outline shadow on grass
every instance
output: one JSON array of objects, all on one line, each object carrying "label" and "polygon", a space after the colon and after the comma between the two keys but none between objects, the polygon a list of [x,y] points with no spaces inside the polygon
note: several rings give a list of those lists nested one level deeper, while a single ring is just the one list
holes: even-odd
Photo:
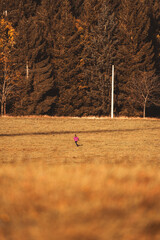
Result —
[{"label": "shadow on grass", "polygon": [[[9,133],[0,134],[0,137],[9,137],[26,136],[35,136],[33,135],[37,136],[50,135],[60,135],[71,134],[75,134],[75,131],[53,131],[49,132],[39,132],[23,133],[13,133],[9,134]],[[155,130],[159,130],[160,128],[160,127],[158,128],[146,128],[130,129],[120,129],[106,130],[108,129],[102,130],[96,130],[80,131],[76,131],[77,134],[84,134],[101,133],[107,133],[124,132],[134,132],[138,131]]]}]

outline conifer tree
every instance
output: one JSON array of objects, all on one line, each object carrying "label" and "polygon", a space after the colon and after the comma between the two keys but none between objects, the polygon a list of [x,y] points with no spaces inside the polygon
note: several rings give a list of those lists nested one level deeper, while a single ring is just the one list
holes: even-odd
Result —
[{"label": "conifer tree", "polygon": [[[148,40],[148,37],[150,25],[150,20],[148,17],[146,9],[144,3],[137,0],[133,1],[129,0],[122,0],[121,8],[119,14],[119,23],[121,44],[119,48],[119,52],[121,53],[121,62],[119,65],[119,88],[120,92],[118,100],[119,100],[119,111],[123,114],[128,115],[132,115],[139,114],[139,109],[136,103],[136,96],[134,96],[134,99],[131,99],[132,85],[133,87],[132,83],[135,78],[134,76],[139,72],[148,72],[150,76],[155,74],[154,61],[153,59],[154,55],[152,42]],[[139,76],[139,81],[143,80]]]},{"label": "conifer tree", "polygon": [[73,115],[77,112],[81,105],[80,100],[79,94],[77,93],[79,84],[76,76],[79,70],[78,66],[79,60],[79,32],[77,31],[75,19],[73,17],[70,4],[68,0],[64,0],[61,4],[59,8],[58,12],[55,18],[55,27],[56,25],[55,33],[55,37],[53,45],[53,58],[55,70],[55,75],[56,81],[58,85],[59,91],[59,96],[57,114],[62,115]]},{"label": "conifer tree", "polygon": [[117,47],[118,43],[117,38],[117,23],[114,14],[114,9],[112,5],[107,1],[103,1],[101,6],[95,4],[95,16],[98,16],[97,21],[95,17],[91,24],[87,34],[88,38],[85,45],[84,44],[83,58],[85,62],[84,69],[85,78],[87,78],[89,87],[88,96],[91,102],[91,107],[94,114],[109,114],[110,104],[111,76],[111,72],[112,64],[115,64],[117,61]]},{"label": "conifer tree", "polygon": [[[27,114],[27,106],[30,104],[29,99],[29,87],[30,83],[29,82],[26,78],[26,65],[28,54],[29,46],[29,42],[31,38],[29,40],[28,30],[30,23],[30,17],[31,17],[35,14],[36,10],[37,2],[34,0],[13,0],[9,1],[7,0],[3,2],[2,6],[3,12],[7,11],[7,17],[15,28],[18,34],[17,35],[15,41],[15,45],[13,50],[11,54],[12,54],[11,59],[13,69],[13,65],[17,70],[21,76],[21,84],[19,84],[19,86],[16,90],[16,95],[12,100],[12,109],[11,113],[14,114]],[[21,96],[20,98],[17,96]]]},{"label": "conifer tree", "polygon": [[2,11],[2,13],[7,14],[8,19],[11,23],[12,22],[13,27],[17,27],[17,26],[22,18],[23,17],[29,18],[31,16],[35,15],[36,11],[37,1],[35,0],[2,0],[0,3],[0,11]]},{"label": "conifer tree", "polygon": [[[19,59],[19,66],[21,66],[21,72],[23,72],[26,82],[24,86],[23,96],[20,103],[16,103],[16,109],[24,114],[46,114],[51,111],[53,114],[53,106],[55,102],[55,89],[54,85],[55,85],[53,78],[53,69],[50,58],[46,51],[47,47],[47,41],[45,38],[45,28],[41,24],[40,19],[37,19],[36,16],[28,19],[24,17],[18,27],[20,33],[16,51],[17,57],[19,52],[21,52]],[[28,73],[26,72],[28,68]]]},{"label": "conifer tree", "polygon": [[31,71],[32,87],[32,91],[30,95],[30,101],[32,102],[30,106],[30,110],[32,113],[39,114],[47,114],[49,111],[54,112],[53,106],[55,103],[56,96],[55,95],[55,88],[54,90],[55,84],[53,78],[53,71],[51,62],[49,56],[47,56],[46,49],[46,45],[47,43],[44,38],[44,34],[43,29],[39,23],[35,23],[37,24],[33,24],[32,34],[32,38],[31,47],[32,51],[30,53],[30,67]]},{"label": "conifer tree", "polygon": [[[110,114],[111,67],[114,63],[116,72],[115,87],[115,104],[117,113],[127,115],[140,115],[142,112],[145,117],[147,107],[153,108],[153,104],[159,104],[158,100],[160,96],[159,82],[160,64],[160,9],[159,0],[145,0],[141,1],[135,0],[64,0],[0,0],[0,17],[6,19],[18,34],[14,39],[14,47],[11,46],[7,56],[7,50],[5,54],[7,60],[6,71],[4,71],[5,64],[3,52],[4,49],[1,44],[0,82],[1,90],[5,79],[8,81],[8,89],[13,89],[7,93],[7,107],[12,114],[38,114],[81,115],[101,114]],[[1,27],[0,39],[2,39],[2,29]],[[5,101],[2,108],[6,110]],[[9,75],[4,78],[4,72]],[[117,24],[117,15],[118,17],[118,27]],[[1,111],[5,114],[5,110]]]},{"label": "conifer tree", "polygon": [[76,16],[74,17],[79,18],[80,15],[83,8],[83,6],[84,0],[70,0],[71,3],[73,16]]},{"label": "conifer tree", "polygon": [[155,65],[157,70],[157,74],[160,73],[160,7],[159,0],[145,0],[144,3],[147,10],[148,16],[150,20],[151,24],[150,23],[149,35],[149,39],[152,40],[153,46],[154,46],[155,60]]}]

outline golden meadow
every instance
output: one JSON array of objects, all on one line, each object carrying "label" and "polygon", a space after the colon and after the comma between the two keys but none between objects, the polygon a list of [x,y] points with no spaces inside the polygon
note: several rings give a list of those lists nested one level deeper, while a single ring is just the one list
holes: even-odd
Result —
[{"label": "golden meadow", "polygon": [[[0,240],[59,240],[64,239],[85,240],[160,240],[160,120],[152,119],[102,119],[31,117],[2,117],[0,121]],[[73,139],[75,132],[80,139],[80,146],[76,147]]]}]

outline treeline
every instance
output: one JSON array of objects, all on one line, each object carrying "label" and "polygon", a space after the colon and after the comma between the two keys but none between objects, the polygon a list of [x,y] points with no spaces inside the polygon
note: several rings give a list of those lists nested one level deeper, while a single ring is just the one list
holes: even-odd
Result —
[{"label": "treeline", "polygon": [[115,115],[138,116],[149,116],[158,115],[160,103],[160,11],[159,0],[48,0],[0,0],[0,90],[1,114],[24,115],[41,114],[70,116],[103,115],[110,115],[111,95],[111,84],[112,64],[115,68],[114,111]]}]

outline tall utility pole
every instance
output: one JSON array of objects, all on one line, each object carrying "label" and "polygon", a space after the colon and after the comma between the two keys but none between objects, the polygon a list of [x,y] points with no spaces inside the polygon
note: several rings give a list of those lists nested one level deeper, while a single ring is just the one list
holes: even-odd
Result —
[{"label": "tall utility pole", "polygon": [[111,96],[111,118],[113,118],[113,117],[114,113],[113,115],[114,107],[114,65],[112,65],[112,83]]},{"label": "tall utility pole", "polygon": [[28,61],[26,61],[26,77],[27,81],[29,77],[29,72]]},{"label": "tall utility pole", "polygon": [[7,17],[7,10],[4,10],[3,13],[4,16]]}]

